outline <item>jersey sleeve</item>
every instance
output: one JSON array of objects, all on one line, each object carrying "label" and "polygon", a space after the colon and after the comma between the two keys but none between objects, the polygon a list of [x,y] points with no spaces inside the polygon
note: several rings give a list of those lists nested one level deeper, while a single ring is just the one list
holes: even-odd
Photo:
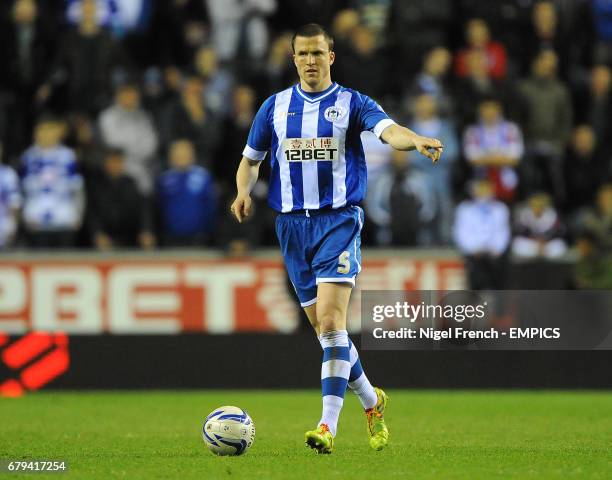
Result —
[{"label": "jersey sleeve", "polygon": [[268,151],[271,147],[272,129],[272,124],[271,120],[274,107],[275,98],[273,95],[263,103],[256,115],[250,130],[246,145],[243,151],[243,155],[251,160],[260,161],[264,160]]},{"label": "jersey sleeve", "polygon": [[372,131],[379,139],[384,129],[391,125],[396,124],[386,113],[379,104],[366,95],[360,95],[362,103],[360,110],[360,116],[359,120],[362,131],[367,130]]}]

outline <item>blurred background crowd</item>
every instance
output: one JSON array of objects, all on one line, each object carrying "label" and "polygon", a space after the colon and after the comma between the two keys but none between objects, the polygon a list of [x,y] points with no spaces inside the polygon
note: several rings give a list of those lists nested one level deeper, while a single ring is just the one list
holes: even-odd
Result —
[{"label": "blurred background crowd", "polygon": [[612,210],[612,3],[607,0],[299,0],[6,0],[0,7],[0,142],[0,247],[101,249],[217,246],[237,255],[255,247],[276,245],[272,213],[266,206],[266,166],[254,191],[257,212],[251,221],[239,226],[225,212],[234,192],[234,176],[255,112],[266,97],[296,82],[290,43],[293,28],[312,21],[327,27],[335,38],[336,61],[332,69],[332,80],[375,98],[395,120],[424,135],[440,138],[445,145],[443,160],[435,167],[418,154],[393,151],[368,132],[362,135],[369,173],[364,244],[368,246],[457,247],[464,256],[472,287],[496,287],[497,270],[509,253],[517,258],[560,258],[575,244],[583,260],[582,286],[611,286]]}]

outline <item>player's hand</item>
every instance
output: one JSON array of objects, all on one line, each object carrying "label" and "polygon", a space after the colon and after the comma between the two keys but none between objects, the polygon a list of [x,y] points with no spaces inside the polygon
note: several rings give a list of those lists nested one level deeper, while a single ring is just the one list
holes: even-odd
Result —
[{"label": "player's hand", "polygon": [[423,155],[431,159],[434,164],[439,160],[441,155],[443,151],[443,146],[440,140],[433,138],[426,137],[420,136],[416,136],[413,140],[416,150]]},{"label": "player's hand", "polygon": [[252,200],[250,195],[243,196],[238,195],[230,207],[230,211],[238,221],[240,223],[251,214],[252,208]]}]

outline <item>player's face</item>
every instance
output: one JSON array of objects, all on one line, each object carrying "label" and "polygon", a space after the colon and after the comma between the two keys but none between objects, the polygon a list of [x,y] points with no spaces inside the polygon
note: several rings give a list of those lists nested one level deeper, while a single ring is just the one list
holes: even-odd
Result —
[{"label": "player's face", "polygon": [[334,61],[335,55],[330,49],[323,35],[319,35],[314,37],[296,37],[294,45],[294,61],[303,87],[307,87],[311,91],[318,91],[323,90],[331,84],[330,72],[330,68]]}]

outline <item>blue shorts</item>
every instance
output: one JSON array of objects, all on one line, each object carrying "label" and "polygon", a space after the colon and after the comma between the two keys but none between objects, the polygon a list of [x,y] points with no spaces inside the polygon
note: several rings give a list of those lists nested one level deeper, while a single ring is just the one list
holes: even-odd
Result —
[{"label": "blue shorts", "polygon": [[276,231],[280,244],[288,274],[302,306],[306,307],[316,302],[318,284],[330,282],[349,283],[354,286],[356,276],[361,269],[360,235],[363,224],[363,210],[357,206],[348,206],[338,209],[314,210],[299,212],[279,214],[276,220]]}]

